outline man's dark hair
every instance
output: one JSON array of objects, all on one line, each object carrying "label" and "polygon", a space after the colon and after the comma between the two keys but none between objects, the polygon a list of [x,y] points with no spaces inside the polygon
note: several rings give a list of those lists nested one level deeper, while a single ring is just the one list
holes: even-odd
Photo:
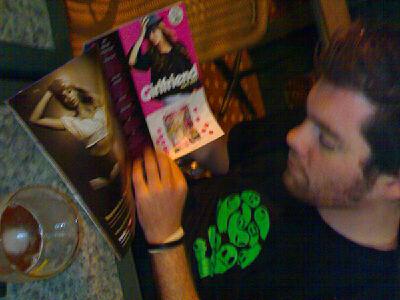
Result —
[{"label": "man's dark hair", "polygon": [[399,176],[400,164],[400,29],[392,26],[371,27],[356,21],[346,32],[338,32],[332,39],[328,47],[316,56],[316,69],[320,77],[339,87],[346,88],[363,93],[376,108],[376,112],[370,120],[363,125],[362,134],[371,147],[371,156],[365,171],[371,171]]}]

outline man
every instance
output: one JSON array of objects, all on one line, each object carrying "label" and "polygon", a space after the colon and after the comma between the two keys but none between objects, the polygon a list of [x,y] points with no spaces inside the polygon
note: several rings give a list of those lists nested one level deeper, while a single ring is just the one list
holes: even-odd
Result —
[{"label": "man", "polygon": [[[141,161],[135,161],[133,170],[138,218],[152,253],[153,268],[161,296],[168,299],[197,299],[194,278],[198,292],[203,298],[242,299],[252,298],[279,299],[400,299],[398,238],[400,217],[400,31],[387,28],[370,29],[356,23],[346,32],[335,36],[328,49],[320,55],[316,66],[321,75],[307,98],[306,117],[302,123],[289,131],[286,138],[289,147],[286,168],[280,165],[283,148],[282,136],[287,123],[281,115],[277,122],[260,121],[241,125],[230,133],[228,147],[221,151],[214,149],[201,153],[204,159],[211,159],[217,152],[219,163],[215,169],[223,172],[230,166],[228,175],[192,185],[182,222],[182,215],[186,194],[186,181],[175,164],[162,154],[147,150],[144,155],[144,169]],[[184,246],[180,243],[182,223],[187,235],[186,245],[193,271],[189,267]]]}]

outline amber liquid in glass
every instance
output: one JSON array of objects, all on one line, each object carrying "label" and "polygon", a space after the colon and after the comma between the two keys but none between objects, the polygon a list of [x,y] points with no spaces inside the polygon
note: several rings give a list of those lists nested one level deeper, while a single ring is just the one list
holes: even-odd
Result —
[{"label": "amber liquid in glass", "polygon": [[[20,205],[13,205],[6,208],[1,216],[0,231],[1,240],[2,242],[0,246],[2,247],[9,261],[21,272],[28,272],[37,262],[39,258],[42,245],[41,227],[35,218],[27,209]],[[18,233],[20,239],[22,234],[22,236],[27,239],[27,246],[23,247],[22,251],[10,251],[9,246],[5,248],[5,243],[9,245],[13,243],[13,238],[17,239]]]}]

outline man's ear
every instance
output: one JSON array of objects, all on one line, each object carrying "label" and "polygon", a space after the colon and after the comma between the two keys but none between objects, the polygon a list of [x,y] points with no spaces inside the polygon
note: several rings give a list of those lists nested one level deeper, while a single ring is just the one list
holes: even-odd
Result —
[{"label": "man's ear", "polygon": [[400,200],[400,176],[398,175],[381,175],[377,180],[381,180],[382,188],[384,189],[384,193],[385,199],[391,201],[395,201]]}]

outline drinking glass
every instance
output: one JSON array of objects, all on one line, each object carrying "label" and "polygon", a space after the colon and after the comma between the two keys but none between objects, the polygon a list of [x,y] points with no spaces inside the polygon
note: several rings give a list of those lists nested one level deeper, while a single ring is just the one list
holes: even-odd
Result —
[{"label": "drinking glass", "polygon": [[50,187],[44,186],[31,186],[22,188],[0,203],[0,281],[17,282],[48,278],[64,270],[72,261],[77,250],[79,242],[79,225],[77,208],[68,196]]}]

